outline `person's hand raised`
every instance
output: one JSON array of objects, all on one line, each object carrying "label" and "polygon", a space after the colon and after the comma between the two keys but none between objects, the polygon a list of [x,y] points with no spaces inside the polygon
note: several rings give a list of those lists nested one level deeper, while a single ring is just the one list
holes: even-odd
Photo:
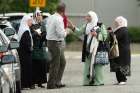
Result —
[{"label": "person's hand raised", "polygon": [[72,21],[68,19],[68,28],[69,28],[74,31],[75,27],[72,22]]}]

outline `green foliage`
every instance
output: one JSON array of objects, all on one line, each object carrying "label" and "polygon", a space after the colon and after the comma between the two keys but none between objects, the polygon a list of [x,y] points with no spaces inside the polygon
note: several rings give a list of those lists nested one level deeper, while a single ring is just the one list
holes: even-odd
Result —
[{"label": "green foliage", "polygon": [[73,32],[72,34],[70,34],[66,37],[66,41],[68,44],[74,41],[78,40],[76,36],[75,36]]},{"label": "green foliage", "polygon": [[58,0],[48,0],[46,10],[50,12],[51,13],[53,13],[55,11],[57,3],[60,1]]},{"label": "green foliage", "polygon": [[[140,43],[140,27],[128,27],[129,34],[131,41],[131,42],[136,43]],[[74,41],[78,40],[78,39],[73,33],[69,35],[68,35],[66,39],[66,42],[69,43],[73,42]]]},{"label": "green foliage", "polygon": [[7,12],[5,11],[11,10],[9,9],[12,7],[8,6],[12,4],[14,0],[0,0],[0,11]]},{"label": "green foliage", "polygon": [[[0,13],[7,12],[32,12],[37,8],[31,7],[29,5],[29,0],[0,0]],[[47,12],[53,13],[55,11],[57,3],[60,1],[58,0],[46,0],[46,7],[45,8],[41,8],[42,11]]]},{"label": "green foliage", "polygon": [[[52,14],[52,12],[53,14],[56,8],[56,6],[59,1],[60,0],[47,0],[46,3],[46,7],[45,8],[41,8],[42,11],[44,12],[48,12]],[[31,12],[35,10],[35,8],[31,7],[30,7],[28,11]]]},{"label": "green foliage", "polygon": [[128,28],[129,32],[130,38],[132,42],[137,42],[138,43],[139,42],[140,44],[140,27],[130,27]]}]

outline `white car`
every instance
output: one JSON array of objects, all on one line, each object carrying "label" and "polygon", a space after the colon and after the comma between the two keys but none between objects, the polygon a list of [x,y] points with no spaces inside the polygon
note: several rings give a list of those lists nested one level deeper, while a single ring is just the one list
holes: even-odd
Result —
[{"label": "white car", "polygon": [[18,42],[14,41],[11,41],[13,36],[14,36],[16,31],[13,29],[10,23],[10,22],[3,20],[6,22],[1,21],[0,26],[0,93],[21,93],[20,76],[20,63],[18,55],[16,48],[18,47]]},{"label": "white car", "polygon": [[[3,19],[3,16],[8,17],[7,20],[12,23],[10,24],[17,30],[18,30],[20,23],[21,20],[24,15],[28,14],[32,17],[33,17],[33,13],[6,13],[3,15],[4,14],[0,14],[0,19],[2,17]],[[45,18],[50,16],[52,14],[43,12],[42,15],[43,15],[43,19],[45,19]]]}]

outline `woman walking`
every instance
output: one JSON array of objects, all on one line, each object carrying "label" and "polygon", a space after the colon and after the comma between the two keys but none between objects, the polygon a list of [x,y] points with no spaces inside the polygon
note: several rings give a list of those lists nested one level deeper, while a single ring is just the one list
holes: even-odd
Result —
[{"label": "woman walking", "polygon": [[114,22],[115,27],[114,34],[115,34],[118,41],[119,53],[119,57],[112,59],[111,60],[110,67],[111,65],[111,72],[115,72],[116,73],[116,77],[118,82],[117,85],[125,85],[127,81],[127,77],[125,76],[130,76],[131,74],[130,66],[131,62],[131,58],[130,45],[130,41],[128,33],[127,25],[127,21],[124,17],[120,16],[116,18]]},{"label": "woman walking", "polygon": [[33,42],[30,30],[30,26],[32,25],[32,19],[29,15],[25,15],[22,19],[20,25],[18,33],[20,46],[18,50],[19,54],[20,61],[21,65],[21,87],[24,88],[28,88],[32,89],[34,88],[32,82],[32,52]]}]

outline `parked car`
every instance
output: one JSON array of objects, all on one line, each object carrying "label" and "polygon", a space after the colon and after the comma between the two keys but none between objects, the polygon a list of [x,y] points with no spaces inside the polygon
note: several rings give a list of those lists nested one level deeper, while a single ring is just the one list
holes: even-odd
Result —
[{"label": "parked car", "polygon": [[[5,16],[5,17],[9,17],[7,19],[7,21],[11,23],[12,27],[14,27],[14,28],[18,33],[19,25],[20,27],[20,22],[23,16],[27,14],[28,14],[32,17],[33,17],[33,13],[5,13],[4,17]],[[42,13],[43,17],[43,19],[47,19],[45,18],[51,15],[49,14],[51,13]],[[0,17],[3,17],[3,16],[3,14],[0,14]],[[44,20],[44,21],[45,21],[46,20]]]},{"label": "parked car", "polygon": [[[0,17],[0,29],[3,31],[7,30],[6,31],[10,28],[14,29],[16,28],[13,27],[11,22],[8,21],[9,17]],[[9,36],[8,34],[8,38],[11,39],[12,38],[13,39],[17,39],[18,37],[17,38],[17,33],[14,33],[16,34]],[[11,30],[12,29],[10,29],[10,30]],[[15,31],[16,31],[17,30],[15,30]]]},{"label": "parked car", "polygon": [[6,28],[0,29],[0,93],[21,93],[21,89],[20,76],[20,63],[18,54],[16,48],[18,48],[19,44],[17,41],[11,41],[13,40],[9,37],[12,36],[15,34],[15,30],[13,28],[7,27]]}]

